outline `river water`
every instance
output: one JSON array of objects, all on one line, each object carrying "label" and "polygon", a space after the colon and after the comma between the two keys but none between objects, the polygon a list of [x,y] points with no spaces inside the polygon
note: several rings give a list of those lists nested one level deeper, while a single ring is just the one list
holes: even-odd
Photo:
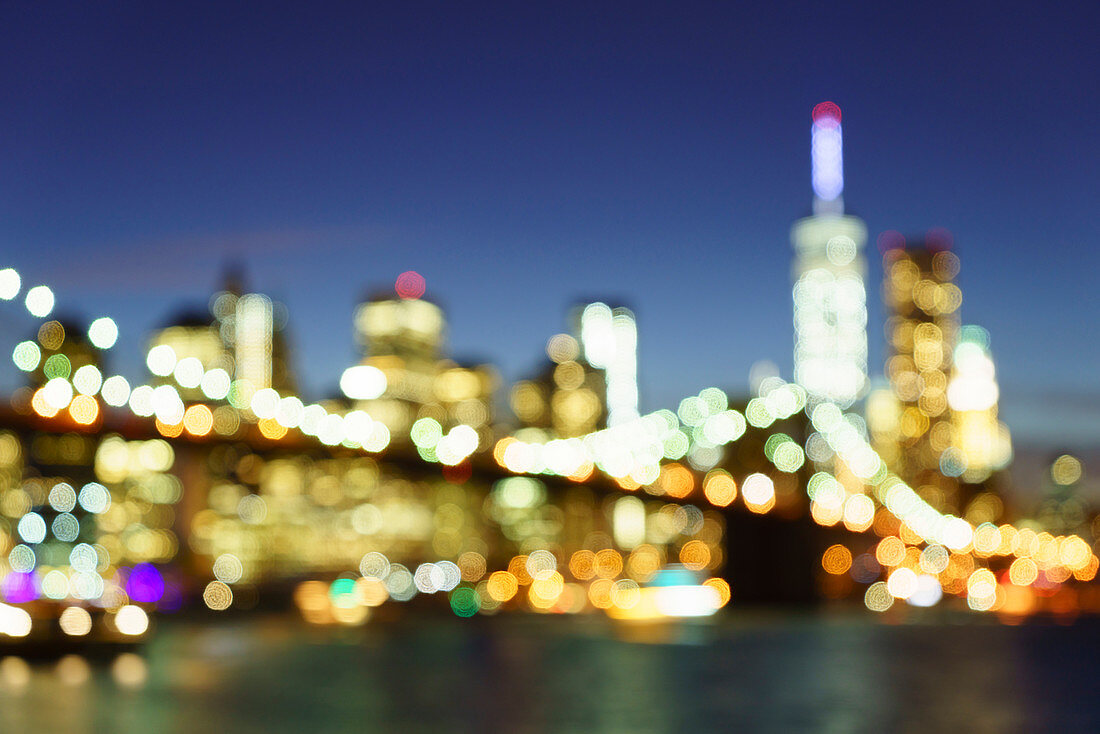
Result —
[{"label": "river water", "polygon": [[618,628],[599,618],[408,619],[351,630],[316,629],[282,618],[162,623],[152,641],[138,653],[102,659],[77,656],[28,662],[17,656],[0,659],[0,732],[310,732],[623,732],[1100,732],[1100,622],[999,626],[979,617],[935,618],[908,624],[886,624],[870,616],[734,613],[701,628],[653,629]]}]

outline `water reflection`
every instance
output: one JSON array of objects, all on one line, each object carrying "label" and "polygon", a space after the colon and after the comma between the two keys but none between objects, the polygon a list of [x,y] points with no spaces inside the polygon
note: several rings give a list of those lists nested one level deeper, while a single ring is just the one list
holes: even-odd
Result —
[{"label": "water reflection", "polygon": [[320,630],[273,617],[260,624],[207,627],[171,624],[139,655],[126,653],[110,661],[73,655],[50,661],[0,660],[0,731],[100,731],[367,732],[414,731],[601,732],[760,731],[983,731],[1097,730],[1100,712],[1091,691],[1100,665],[1083,651],[1098,649],[1100,625],[1005,627],[973,624],[871,625],[862,620],[814,617],[751,618],[743,615],[727,618],[678,644],[647,644],[618,638],[606,620],[526,618],[412,620],[360,629]]}]

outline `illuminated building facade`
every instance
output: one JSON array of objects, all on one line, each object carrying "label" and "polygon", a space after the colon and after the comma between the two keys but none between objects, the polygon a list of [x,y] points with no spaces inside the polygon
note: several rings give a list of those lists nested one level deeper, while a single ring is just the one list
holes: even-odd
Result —
[{"label": "illuminated building facade", "polygon": [[[175,558],[179,549],[172,527],[173,505],[181,499],[181,481],[168,473],[174,459],[172,447],[163,440],[127,441],[115,435],[0,431],[0,542],[8,550],[0,591],[8,604],[33,604],[35,616],[54,616],[63,635],[77,639],[91,635],[94,639],[134,638],[147,632],[149,613],[173,595],[178,604],[178,591],[163,574],[164,565]],[[3,604],[0,632],[19,638],[31,632],[31,616]],[[39,637],[47,631],[40,625]]]},{"label": "illuminated building facade", "polygon": [[269,298],[260,294],[245,294],[237,298],[234,316],[234,338],[235,374],[237,379],[245,381],[256,390],[272,387],[272,366],[274,323],[273,307]]},{"label": "illuminated building facade", "polygon": [[[168,325],[153,334],[149,344],[149,351],[160,348],[157,353],[165,353],[163,347],[170,348],[175,357],[174,371],[182,372],[185,383],[178,387],[182,399],[200,399],[203,393],[198,385],[187,379],[188,370],[200,374],[216,369],[223,370],[227,376],[234,374],[234,360],[231,352],[227,350],[216,322],[212,320],[209,313],[192,311],[179,314],[170,320]],[[166,374],[160,378],[162,383],[169,379]]]},{"label": "illuminated building facade", "polygon": [[615,608],[615,593],[633,593],[670,562],[712,575],[722,568],[725,521],[720,512],[651,498],[601,496],[587,487],[531,477],[511,476],[493,480],[480,476],[454,481],[371,458],[275,450],[251,451],[216,446],[207,463],[212,472],[208,504],[194,518],[188,544],[202,558],[211,577],[203,598],[211,608],[244,607],[256,601],[257,587],[313,576],[298,586],[293,599],[308,622],[359,624],[382,602],[405,602],[419,595],[448,594],[461,585],[475,591],[468,614],[456,605],[468,592],[450,595],[451,607],[462,616],[502,608],[570,613]]},{"label": "illuminated building facade", "polygon": [[933,506],[948,512],[961,512],[957,478],[965,471],[956,446],[956,425],[952,418],[948,392],[959,329],[958,312],[963,296],[953,281],[959,270],[959,258],[949,250],[949,234],[932,232],[925,239],[907,243],[900,235],[884,234],[884,299],[890,313],[885,330],[890,353],[885,370],[890,384],[890,397],[882,393],[869,402],[869,424],[886,461]]},{"label": "illuminated building facade", "polygon": [[948,404],[951,410],[955,434],[952,472],[962,469],[960,477],[964,482],[976,484],[985,480],[995,471],[1005,468],[1011,462],[1012,454],[1010,433],[1006,425],[998,420],[998,405],[999,391],[987,331],[978,326],[966,325],[960,328],[958,341],[953,354],[953,373],[947,389]]},{"label": "illuminated building facade", "polygon": [[236,382],[237,399],[245,406],[255,392],[268,388],[294,393],[295,382],[291,368],[285,333],[286,308],[263,294],[243,294],[240,278],[230,273],[222,289],[211,297],[208,312],[193,310],[183,311],[150,337],[147,365],[159,384],[173,384],[183,400],[202,399],[205,393],[200,383],[202,376],[214,372]]},{"label": "illuminated building facade", "polygon": [[361,364],[372,371],[356,373],[369,376],[365,385],[359,377],[360,388],[349,393],[346,385],[344,393],[356,400],[355,405],[386,425],[395,441],[407,440],[410,427],[421,416],[422,407],[435,403],[435,379],[441,358],[445,332],[445,321],[442,308],[423,298],[402,298],[391,292],[373,297],[358,307],[354,317],[357,338],[365,353]]},{"label": "illuminated building facade", "polygon": [[548,341],[546,351],[550,363],[537,378],[516,383],[511,392],[511,408],[524,426],[547,430],[549,437],[570,438],[637,420],[640,414],[637,374],[637,326],[633,313],[625,307],[612,307],[602,302],[592,302],[576,308],[573,314],[574,334],[557,334]]},{"label": "illuminated building facade", "polygon": [[797,221],[792,228],[791,237],[796,254],[794,266],[794,321],[795,335],[794,368],[795,381],[806,390],[812,402],[833,402],[847,408],[864,394],[867,382],[867,314],[864,281],[867,266],[862,254],[866,239],[866,227],[860,219],[844,214],[841,115],[839,107],[829,101],[814,107],[812,131],[812,179],[815,196],[813,215]]},{"label": "illuminated building facade", "polygon": [[490,446],[495,438],[493,431],[494,415],[494,399],[500,384],[499,374],[492,365],[444,361],[438,364],[438,370],[434,383],[434,392],[436,403],[439,407],[439,422],[443,428],[452,428],[459,425],[470,426],[478,432],[478,446]]},{"label": "illuminated building facade", "polygon": [[545,349],[550,363],[537,378],[518,382],[511,390],[510,399],[511,408],[524,427],[543,430],[547,437],[570,438],[584,435],[603,427],[606,415],[604,400],[606,385],[603,371],[595,368],[582,356],[580,342],[573,336],[563,333],[552,336]]},{"label": "illuminated building facade", "polygon": [[629,309],[622,307],[613,308],[600,302],[585,305],[580,316],[580,344],[585,360],[593,367],[604,371],[606,387],[604,403],[607,411],[606,426],[611,427],[637,419],[639,415],[639,397],[637,377],[637,327],[634,315]]},{"label": "illuminated building facade", "polygon": [[239,280],[229,276],[224,289],[211,299],[211,311],[226,350],[232,357],[234,380],[241,381],[243,390],[259,391],[268,387],[282,392],[295,392],[295,380],[290,363],[286,332],[287,312],[284,305],[273,301],[264,294],[244,292]]},{"label": "illuminated building facade", "polygon": [[393,291],[377,295],[358,307],[354,317],[357,340],[365,352],[361,364],[346,371],[341,381],[341,389],[357,408],[367,411],[372,418],[384,424],[395,441],[407,442],[414,425],[423,420],[417,433],[433,430],[432,423],[442,431],[462,425],[472,428],[477,434],[476,446],[489,446],[492,441],[493,399],[499,384],[499,375],[490,364],[460,364],[444,358],[446,320],[443,309],[423,296],[423,279],[408,285],[413,274],[404,274]]},{"label": "illuminated building facade", "polygon": [[[170,382],[129,388],[118,374],[106,379],[98,393],[75,375],[66,395],[54,390],[0,432],[0,511],[12,520],[0,524],[0,541],[9,548],[0,631],[17,636],[56,610],[42,596],[64,606],[64,634],[85,634],[91,624],[133,637],[146,630],[149,610],[172,607],[181,582],[210,609],[249,608],[262,595],[296,586],[295,603],[309,622],[359,624],[381,603],[434,594],[458,616],[509,609],[571,613],[600,610],[620,619],[709,614],[731,599],[729,583],[712,576],[672,601],[699,605],[660,609],[668,563],[705,575],[730,570],[742,599],[746,588],[790,590],[792,575],[779,558],[810,537],[791,522],[874,532],[883,540],[862,556],[837,543],[820,556],[830,598],[867,583],[864,605],[881,613],[902,599],[918,607],[936,604],[945,593],[963,597],[971,610],[996,610],[1006,564],[1011,587],[1023,589],[1044,574],[1044,583],[1093,579],[1100,564],[1084,540],[991,524],[997,515],[965,513],[965,519],[943,516],[890,473],[862,438],[862,421],[831,403],[817,404],[809,418],[820,441],[796,441],[808,429],[791,420],[808,406],[806,389],[773,376],[760,379],[748,404],[732,407],[724,391],[709,387],[666,410],[558,441],[547,428],[523,429],[483,442],[476,425],[490,422],[491,370],[440,359],[442,326],[435,341],[403,340],[399,329],[373,330],[381,357],[423,358],[432,388],[407,433],[424,461],[403,450],[380,456],[389,444],[389,432],[376,442],[373,429],[386,426],[340,400],[306,406],[299,397],[262,388],[248,406],[237,401],[221,369],[222,390],[207,389],[208,369],[199,381],[206,398],[185,406]],[[982,331],[962,328],[953,343],[928,344],[927,325],[958,310],[957,297],[934,272],[952,264],[935,241],[927,264],[915,247],[887,256],[892,276],[895,342],[910,337],[907,355],[923,391],[911,399],[922,413],[933,414],[935,369],[942,371],[947,414],[991,415],[997,388]],[[598,303],[586,334],[582,308],[579,336],[557,335],[549,342],[550,378],[562,395],[577,390],[576,371],[610,380],[620,344],[631,354],[637,338],[614,339],[615,310]],[[371,402],[387,393],[387,375],[369,363],[345,371],[344,392],[353,401]],[[964,444],[954,433],[938,464],[940,474],[967,481]],[[98,394],[112,409],[101,424],[78,429],[78,405],[96,404]],[[150,354],[150,369],[184,387],[194,379],[174,357],[168,368]],[[1081,479],[1080,463],[1063,456],[1052,469],[1052,479],[1069,486]],[[12,358],[26,373],[37,369],[42,349],[19,346]],[[1006,596],[1011,613],[1023,615],[1034,601],[1028,590],[1024,603]],[[182,576],[163,575],[158,567],[174,560],[182,566]],[[925,498],[946,486],[912,480]],[[106,342],[90,327],[89,340],[100,350]],[[233,414],[236,420],[219,429],[218,414]],[[807,457],[821,469],[807,478]],[[611,391],[588,385],[597,400]]]}]

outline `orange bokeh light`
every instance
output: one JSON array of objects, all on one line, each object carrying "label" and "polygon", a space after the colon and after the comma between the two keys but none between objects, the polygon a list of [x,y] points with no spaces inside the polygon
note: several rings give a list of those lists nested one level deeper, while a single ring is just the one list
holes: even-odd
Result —
[{"label": "orange bokeh light", "polygon": [[71,416],[76,423],[83,425],[89,425],[95,422],[99,415],[99,405],[95,398],[85,395],[77,395],[70,404],[68,409]]},{"label": "orange bokeh light", "polygon": [[703,483],[704,494],[709,502],[720,507],[727,507],[737,497],[737,487],[736,482],[729,473],[722,470],[715,470],[708,473]]},{"label": "orange bokeh light", "polygon": [[183,420],[184,428],[192,435],[200,437],[209,434],[213,427],[213,414],[208,406],[201,404],[197,404],[189,407],[185,412]]}]

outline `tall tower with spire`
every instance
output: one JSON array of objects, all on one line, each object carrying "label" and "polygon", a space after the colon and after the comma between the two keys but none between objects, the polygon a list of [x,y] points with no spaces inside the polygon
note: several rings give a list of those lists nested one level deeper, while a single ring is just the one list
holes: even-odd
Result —
[{"label": "tall tower with spire", "polygon": [[863,254],[867,233],[865,224],[859,218],[844,214],[841,110],[834,102],[823,102],[813,107],[811,137],[813,214],[795,222],[790,233],[796,256],[793,269],[794,326],[795,330],[794,380],[805,388],[812,402],[832,402],[846,408],[864,395],[867,383],[867,313],[864,280],[867,266]]}]

